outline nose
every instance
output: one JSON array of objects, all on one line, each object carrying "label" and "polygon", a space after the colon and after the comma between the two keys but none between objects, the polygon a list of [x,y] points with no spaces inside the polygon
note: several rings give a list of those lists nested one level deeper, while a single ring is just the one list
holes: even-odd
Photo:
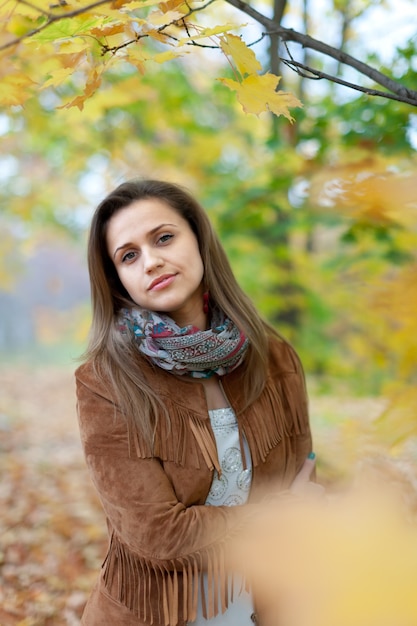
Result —
[{"label": "nose", "polygon": [[163,265],[163,260],[158,250],[154,248],[147,248],[142,250],[142,257],[144,270],[146,274],[152,273],[153,270]]}]

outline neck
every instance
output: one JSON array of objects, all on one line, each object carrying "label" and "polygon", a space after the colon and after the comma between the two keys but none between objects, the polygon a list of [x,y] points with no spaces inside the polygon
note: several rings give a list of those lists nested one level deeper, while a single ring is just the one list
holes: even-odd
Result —
[{"label": "neck", "polygon": [[169,314],[175,322],[179,327],[184,327],[190,325],[196,326],[199,330],[206,330],[209,328],[209,324],[208,315],[202,311],[188,312],[178,312],[178,314],[175,312]]}]

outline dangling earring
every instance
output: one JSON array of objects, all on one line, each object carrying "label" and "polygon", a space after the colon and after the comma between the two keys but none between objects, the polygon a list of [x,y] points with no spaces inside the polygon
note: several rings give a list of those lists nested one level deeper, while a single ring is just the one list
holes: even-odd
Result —
[{"label": "dangling earring", "polygon": [[203,311],[206,315],[209,311],[209,293],[207,290],[203,295]]}]

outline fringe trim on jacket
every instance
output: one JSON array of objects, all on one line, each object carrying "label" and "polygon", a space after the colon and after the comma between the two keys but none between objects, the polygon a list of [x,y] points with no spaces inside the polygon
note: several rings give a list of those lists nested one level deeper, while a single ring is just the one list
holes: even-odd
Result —
[{"label": "fringe trim on jacket", "polygon": [[[161,623],[167,626],[176,626],[180,620],[189,621],[195,620],[197,615],[198,595],[200,590],[203,614],[208,619],[226,611],[228,603],[234,599],[229,592],[233,584],[232,576],[227,573],[225,563],[225,545],[210,546],[202,552],[173,560],[170,568],[150,559],[145,559],[134,554],[113,533],[107,555],[103,565],[103,577],[105,585],[116,599],[138,616],[140,620],[148,624]],[[207,563],[207,588],[205,587],[202,571],[202,559]],[[158,589],[155,595],[155,584]]]},{"label": "fringe trim on jacket", "polygon": [[[239,424],[248,442],[252,457],[252,464],[256,466],[265,461],[268,454],[285,437],[303,434],[309,430],[308,413],[302,379],[295,373],[275,378],[269,378],[261,395],[253,406],[240,413],[238,407],[233,407],[238,415]],[[164,461],[171,461],[184,467],[193,467],[201,469],[201,455],[207,467],[211,470],[215,469],[221,473],[215,441],[208,417],[201,417],[166,397],[164,401],[167,407],[171,422],[169,426],[163,416],[160,420],[152,454],[148,444],[142,440],[136,433],[132,433],[135,454],[141,458],[157,457]]]}]

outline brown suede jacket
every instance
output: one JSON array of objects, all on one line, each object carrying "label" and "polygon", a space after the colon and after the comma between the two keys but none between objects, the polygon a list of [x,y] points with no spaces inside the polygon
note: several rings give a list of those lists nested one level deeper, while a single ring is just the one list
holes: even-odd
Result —
[{"label": "brown suede jacket", "polygon": [[86,626],[136,626],[152,624],[156,626],[181,626],[195,619],[200,572],[208,571],[209,587],[207,612],[211,616],[227,606],[226,546],[242,524],[242,518],[266,493],[288,488],[312,448],[303,373],[298,358],[291,347],[283,341],[271,340],[269,373],[264,391],[254,404],[242,411],[240,368],[222,378],[223,389],[237,416],[239,426],[249,445],[253,468],[252,486],[248,503],[242,507],[204,506],[218,462],[214,437],[211,429],[204,389],[198,382],[173,375],[142,360],[145,374],[168,408],[171,426],[168,431],[165,418],[161,418],[153,455],[138,438],[133,449],[126,424],[116,405],[108,382],[97,377],[91,363],[83,364],[76,372],[78,408],[81,437],[88,467],[105,511],[110,539],[109,548],[99,580],[85,610],[82,623]]}]

